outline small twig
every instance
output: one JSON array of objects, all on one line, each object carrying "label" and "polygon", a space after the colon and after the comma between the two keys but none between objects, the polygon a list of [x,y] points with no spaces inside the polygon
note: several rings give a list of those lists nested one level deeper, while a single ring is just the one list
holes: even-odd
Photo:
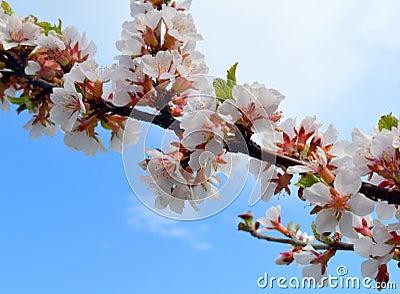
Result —
[{"label": "small twig", "polygon": [[270,236],[261,234],[254,230],[250,231],[250,233],[253,237],[271,242],[281,243],[288,244],[296,246],[301,246],[303,247],[309,244],[315,249],[318,250],[326,250],[332,248],[339,250],[350,251],[354,251],[354,247],[353,244],[351,244],[343,242],[336,242],[331,245],[325,244],[321,244],[309,243],[293,239],[287,239]]}]

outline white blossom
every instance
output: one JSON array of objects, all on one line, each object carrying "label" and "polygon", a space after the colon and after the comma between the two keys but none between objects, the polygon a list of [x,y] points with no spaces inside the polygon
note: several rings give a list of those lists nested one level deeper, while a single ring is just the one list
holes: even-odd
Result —
[{"label": "white blossom", "polygon": [[152,55],[146,55],[142,58],[143,68],[143,72],[153,78],[157,79],[166,80],[175,77],[175,72],[178,65],[175,61],[175,54],[172,54],[168,51],[159,51],[154,58]]},{"label": "white blossom", "polygon": [[35,46],[37,43],[37,39],[41,31],[40,27],[33,23],[33,20],[30,18],[24,22],[18,14],[13,14],[7,17],[4,23],[0,23],[0,40],[2,43],[5,50],[9,50],[19,45],[28,46]]},{"label": "white blossom", "polygon": [[50,117],[53,122],[60,127],[60,129],[67,132],[71,131],[80,114],[87,112],[83,103],[83,99],[82,94],[77,92],[73,83],[70,83],[66,83],[63,88],[54,88],[52,93],[50,97],[54,105],[53,106],[50,112]]},{"label": "white blossom", "polygon": [[80,125],[76,122],[72,130],[65,133],[64,142],[70,149],[74,150],[83,151],[86,156],[94,156],[99,151],[103,153],[107,151],[99,138],[90,136],[86,130],[82,130],[82,131],[77,128]]},{"label": "white blossom", "polygon": [[35,117],[31,119],[24,125],[24,129],[29,130],[30,130],[30,138],[33,139],[37,139],[41,137],[43,135],[47,137],[53,137],[56,133],[56,129],[55,125],[46,120],[42,121],[39,120]]},{"label": "white blossom", "polygon": [[133,145],[137,143],[139,139],[140,129],[140,123],[132,118],[128,117],[123,123],[123,127],[119,128],[118,132],[112,135],[111,139],[110,140],[110,148],[120,153],[122,152],[122,146],[123,144],[127,146]]},{"label": "white blossom", "polygon": [[325,232],[333,232],[338,224],[341,232],[348,237],[356,237],[353,227],[353,213],[360,216],[366,215],[372,212],[374,208],[374,202],[358,192],[361,186],[361,179],[355,172],[349,171],[342,171],[337,174],[334,184],[334,190],[330,190],[324,183],[319,182],[304,190],[304,198],[312,203],[321,206],[323,209],[319,211],[315,222],[317,233],[321,234]]}]

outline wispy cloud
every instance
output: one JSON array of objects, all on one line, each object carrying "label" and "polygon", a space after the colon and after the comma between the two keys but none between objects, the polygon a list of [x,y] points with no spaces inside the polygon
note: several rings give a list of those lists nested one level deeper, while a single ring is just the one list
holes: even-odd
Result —
[{"label": "wispy cloud", "polygon": [[195,226],[191,223],[168,219],[151,211],[147,208],[140,204],[133,204],[128,210],[129,217],[128,222],[131,227],[136,231],[144,232],[152,234],[156,234],[168,238],[175,238],[187,243],[195,250],[204,251],[211,250],[212,246],[204,240],[204,235],[208,232],[209,228],[204,224]]}]

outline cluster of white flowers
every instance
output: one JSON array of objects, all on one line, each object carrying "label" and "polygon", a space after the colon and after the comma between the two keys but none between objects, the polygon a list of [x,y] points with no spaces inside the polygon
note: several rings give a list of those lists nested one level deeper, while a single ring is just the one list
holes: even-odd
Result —
[{"label": "cluster of white flowers", "polygon": [[0,108],[6,111],[10,108],[10,98],[22,93],[28,98],[13,98],[12,102],[21,105],[22,110],[27,109],[33,114],[33,118],[28,121],[24,127],[30,131],[30,138],[35,139],[44,135],[48,137],[54,136],[56,132],[56,125],[65,135],[65,142],[67,146],[75,150],[82,150],[87,155],[94,155],[99,151],[105,150],[96,128],[99,123],[111,131],[110,147],[118,152],[122,151],[122,142],[129,145],[138,142],[139,123],[130,118],[104,114],[98,117],[97,108],[103,100],[106,104],[112,96],[112,89],[103,86],[109,82],[114,74],[116,65],[106,69],[100,68],[92,58],[96,51],[96,47],[94,43],[88,40],[85,33],[81,35],[76,28],[71,26],[62,30],[61,25],[48,28],[50,24],[44,26],[34,17],[23,18],[11,11],[0,10],[0,35],[1,49],[5,51],[12,51],[11,56],[28,55],[28,60],[21,62],[25,64],[24,73],[33,80],[43,80],[49,84],[58,85],[53,87],[51,94],[45,93],[40,99],[34,100],[29,97],[30,93],[39,93],[34,87],[28,88],[22,83],[18,84],[19,79],[11,79],[14,69],[5,67],[2,71],[4,78],[1,89]]},{"label": "cluster of white flowers", "polygon": [[219,199],[219,192],[214,183],[218,180],[215,176],[207,174],[206,168],[200,169],[195,175],[183,169],[180,163],[181,152],[177,150],[167,154],[161,152],[156,150],[147,150],[150,157],[141,163],[143,167],[150,175],[141,177],[142,181],[158,196],[155,202],[156,208],[163,209],[168,206],[173,211],[177,213],[182,213],[187,200],[195,210],[198,210],[198,204],[207,199]]},{"label": "cluster of white flowers", "polygon": [[[182,147],[169,153],[165,153],[155,150],[148,150],[149,157],[141,165],[149,175],[140,179],[158,196],[154,204],[159,210],[168,207],[176,213],[182,213],[187,200],[195,210],[204,199],[219,199],[217,186],[222,182],[218,176],[221,172],[230,177],[234,155],[227,154],[223,144],[225,136],[220,130],[220,124],[224,123],[215,113],[217,100],[198,97],[196,93],[210,92],[210,87],[203,76],[209,72],[202,54],[196,50],[196,42],[202,39],[197,32],[192,18],[188,12],[191,1],[165,3],[155,9],[151,2],[131,1],[131,14],[135,20],[123,24],[122,39],[116,43],[122,55],[117,57],[119,63],[112,80],[113,84],[110,102],[117,106],[149,106],[160,112],[164,108],[172,108],[171,116],[183,116],[180,127],[184,129],[183,139],[178,144]],[[203,106],[207,104],[210,108],[204,116],[192,107],[200,99]],[[160,92],[166,93],[170,82],[172,90],[165,96],[172,95],[173,99],[165,100]],[[211,128],[204,128],[204,124]]]},{"label": "cluster of white flowers", "polygon": [[270,118],[274,115],[277,110],[280,103],[285,97],[276,90],[267,88],[263,85],[257,82],[256,82],[251,85],[246,84],[242,85],[235,85],[232,90],[233,99],[227,99],[219,108],[220,112],[230,117],[235,124],[237,122],[249,128],[255,133],[262,133],[268,130],[273,132],[275,125],[271,124]]},{"label": "cluster of white flowers", "polygon": [[[9,50],[16,47],[20,45],[29,46],[36,46],[38,38],[41,33],[41,28],[34,24],[33,19],[29,18],[25,21],[23,21],[22,17],[16,14],[11,14],[13,15],[6,14],[4,10],[0,8],[0,48],[5,50]],[[10,103],[7,96],[13,96],[18,85],[7,85],[8,87],[1,91],[0,100],[0,108],[4,111],[9,111],[10,107]],[[10,69],[3,68],[2,71],[10,71]],[[3,77],[3,73],[0,72],[0,77]]]},{"label": "cluster of white flowers", "polygon": [[[282,119],[279,105],[285,97],[278,91],[256,82],[252,84],[238,84],[235,77],[236,65],[228,70],[227,80],[216,79],[211,82],[204,76],[209,72],[203,54],[196,50],[196,44],[201,38],[188,10],[192,1],[131,0],[131,20],[123,23],[121,38],[116,45],[121,54],[116,57],[117,64],[103,70],[92,58],[97,47],[73,27],[67,27],[44,25],[34,17],[23,18],[9,11],[0,10],[0,50],[6,58],[0,73],[0,108],[8,112],[11,102],[19,106],[18,111],[28,110],[33,116],[24,127],[29,130],[31,138],[55,135],[57,126],[64,135],[64,143],[72,149],[83,151],[87,156],[106,151],[99,134],[99,126],[111,132],[110,148],[122,153],[123,146],[139,142],[140,123],[125,113],[136,107],[153,112],[143,114],[179,123],[179,128],[174,129],[176,137],[167,151],[146,149],[149,157],[139,164],[147,174],[140,179],[156,194],[155,207],[159,209],[168,208],[178,214],[183,213],[187,201],[195,211],[205,199],[220,199],[219,190],[224,178],[231,178],[240,157],[230,147],[239,145],[255,147],[259,143],[263,151],[291,159],[290,167],[253,158],[248,162],[248,169],[261,184],[261,199],[268,202],[271,197],[284,191],[290,195],[292,181],[298,173],[298,197],[310,205],[315,216],[314,235],[318,241],[340,241],[344,238],[360,256],[367,259],[362,264],[362,275],[377,279],[387,275],[387,263],[393,259],[400,260],[400,210],[398,205],[372,201],[359,191],[363,188],[362,178],[384,189],[400,190],[400,121],[390,114],[381,118],[379,126],[368,135],[356,128],[352,134],[352,141],[338,141],[338,132],[332,124],[323,132],[315,116],[307,116],[299,123],[293,118]],[[302,246],[292,246],[277,258],[276,264],[288,264],[295,262],[304,267],[303,274],[321,279],[327,275],[327,262],[336,254],[333,247],[321,253],[311,246],[313,238],[302,232],[282,225],[279,206],[268,209],[266,216],[257,220],[263,227],[258,232],[275,230],[297,241],[303,241]],[[23,67],[14,69],[20,62]]]},{"label": "cluster of white flowers", "polygon": [[205,63],[203,54],[195,50],[197,40],[201,39],[197,33],[193,20],[188,12],[191,0],[180,3],[174,3],[173,7],[164,4],[158,9],[154,8],[151,2],[131,1],[131,14],[135,20],[125,22],[123,26],[122,39],[117,42],[117,47],[123,55],[117,57],[119,64],[113,79],[113,96],[110,100],[115,106],[136,105],[136,104],[161,108],[166,106],[154,100],[158,97],[151,97],[148,93],[152,92],[154,85],[151,81],[157,81],[158,85],[173,79],[177,79],[174,86],[176,90],[182,93],[186,90],[196,88],[202,80],[199,75],[208,74],[208,68]]},{"label": "cluster of white flowers", "polygon": [[[346,237],[346,242],[354,245],[354,251],[362,257],[367,259],[361,265],[362,276],[386,282],[389,276],[386,264],[393,259],[397,260],[399,256],[400,234],[400,210],[398,206],[381,201],[375,202],[359,192],[362,185],[361,178],[368,175],[371,182],[383,188],[399,189],[400,162],[399,157],[399,122],[391,115],[381,117],[379,129],[375,127],[368,136],[355,128],[352,135],[352,142],[341,141],[337,143],[337,132],[331,125],[325,132],[305,140],[305,150],[314,148],[313,144],[318,140],[320,141],[311,160],[303,166],[292,166],[286,170],[291,174],[299,173],[303,175],[299,182],[305,185],[302,194],[302,199],[309,202],[313,207],[312,213],[317,215],[314,224],[315,235],[322,236],[322,240],[333,233]],[[319,253],[310,244],[281,254],[277,260],[277,264],[289,264],[295,260],[300,266],[306,266],[303,271],[304,275],[320,280],[327,275],[326,271],[327,263],[334,254],[329,250],[323,253]],[[287,120],[279,125],[282,134],[277,136],[275,150],[283,150],[287,153],[298,151],[299,135],[303,127],[296,128],[294,120]],[[280,206],[270,208],[267,212],[267,222],[264,217],[258,221],[267,229],[274,229],[282,232],[280,220]],[[309,128],[304,127],[304,134],[316,132],[319,126],[314,119],[308,118]],[[331,172],[330,177],[326,176],[327,170]],[[307,179],[313,180],[307,184]]]},{"label": "cluster of white flowers", "polygon": [[[109,82],[115,70],[116,66],[103,69],[98,67],[98,64],[94,60],[90,59],[81,63],[77,63],[68,74],[64,75],[63,79],[64,81],[63,88],[55,88],[51,96],[51,100],[54,104],[50,112],[50,118],[65,134],[65,142],[68,147],[75,150],[82,150],[88,155],[95,155],[97,151],[105,152],[105,149],[95,129],[98,123],[98,120],[89,115],[84,102],[89,103],[98,99],[107,100],[110,94],[110,89],[103,88],[103,85]],[[138,122],[130,117],[110,116],[105,122],[112,131],[110,142],[110,148],[118,152],[122,152],[122,144],[130,145],[137,144],[140,127]]]},{"label": "cluster of white flowers", "polygon": [[[0,34],[1,50],[10,51],[9,56],[13,56],[14,60],[10,59],[13,63],[22,63],[26,64],[24,71],[27,76],[31,76],[33,81],[41,79],[47,82],[56,85],[61,83],[63,77],[63,87],[54,87],[52,95],[44,94],[36,100],[31,99],[29,95],[38,94],[37,90],[30,86],[11,78],[15,69],[11,66],[18,66],[14,64],[2,69],[5,80],[2,81],[0,106],[5,112],[9,110],[9,99],[14,99],[13,103],[20,105],[22,110],[27,109],[33,114],[33,118],[26,123],[24,128],[30,131],[30,137],[34,139],[39,138],[43,135],[50,137],[55,136],[57,124],[63,132],[72,132],[87,111],[84,102],[83,92],[78,92],[75,83],[83,82],[81,77],[88,75],[89,79],[95,81],[99,79],[103,82],[103,78],[95,77],[91,73],[96,65],[89,59],[96,53],[96,47],[94,43],[88,41],[85,34],[81,35],[76,28],[71,26],[64,29],[55,26],[47,30],[33,17],[24,18],[10,11],[1,10],[0,17]],[[76,150],[85,145],[85,154],[94,154],[93,150],[87,149],[90,144],[74,143],[73,137],[70,133],[65,141]],[[19,55],[28,56],[28,60],[22,62],[17,59]],[[24,93],[25,98],[13,98],[20,93]],[[69,77],[63,75],[68,72]]]}]

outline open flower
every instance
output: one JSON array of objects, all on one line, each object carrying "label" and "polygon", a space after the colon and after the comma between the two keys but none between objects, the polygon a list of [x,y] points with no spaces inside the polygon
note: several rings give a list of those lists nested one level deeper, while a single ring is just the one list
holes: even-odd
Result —
[{"label": "open flower", "polygon": [[190,14],[184,13],[186,12],[176,10],[175,8],[169,7],[164,7],[162,13],[162,17],[166,25],[168,35],[169,35],[179,41],[186,43],[192,41],[198,41],[202,39],[201,35],[197,33],[196,27]]},{"label": "open flower", "polygon": [[338,173],[334,183],[334,188],[329,189],[327,185],[321,182],[316,183],[310,187],[304,190],[304,198],[312,203],[317,205],[321,208],[317,215],[316,221],[315,221],[317,233],[321,234],[325,232],[333,232],[338,224],[341,232],[348,237],[357,237],[353,228],[353,214],[364,216],[372,212],[374,208],[374,202],[358,192],[361,186],[361,180],[357,173],[345,170]]},{"label": "open flower", "polygon": [[29,130],[30,130],[30,138],[33,139],[37,139],[44,135],[47,137],[52,137],[55,135],[56,131],[55,125],[50,122],[47,120],[40,120],[36,117],[34,117],[28,121],[24,126],[24,129]]},{"label": "open flower", "polygon": [[393,259],[394,251],[397,244],[399,244],[399,237],[395,231],[391,231],[389,226],[385,225],[375,218],[374,223],[375,227],[372,234],[357,239],[354,243],[354,249],[356,253],[362,257],[367,258],[361,265],[362,275],[376,280],[380,282],[382,281],[388,282],[388,276],[386,276],[387,270],[386,264]]},{"label": "open flower", "polygon": [[[304,266],[302,273],[304,277],[310,278],[316,285],[323,286],[327,286],[327,272],[326,268],[329,260],[334,256],[335,252],[329,249],[323,253],[319,253],[313,248],[311,244],[309,244],[303,248],[299,251],[294,253],[294,259],[299,266]],[[321,282],[323,284],[318,284]]]},{"label": "open flower", "polygon": [[8,96],[13,97],[15,96],[16,89],[13,87],[9,87],[2,93],[2,97],[0,93],[0,109],[4,111],[4,112],[8,112],[10,109],[10,103],[8,99]]},{"label": "open flower", "polygon": [[53,122],[57,125],[59,125],[60,129],[66,132],[71,131],[80,114],[86,112],[85,105],[84,107],[82,94],[77,92],[73,83],[71,82],[65,84],[64,88],[54,88],[52,93],[50,97],[52,102],[54,103],[53,107],[50,112],[50,117]]},{"label": "open flower", "polygon": [[178,65],[175,61],[175,56],[168,51],[159,51],[154,58],[152,55],[147,55],[142,58],[143,68],[143,72],[153,78],[158,79],[165,80],[173,78]]},{"label": "open flower", "polygon": [[232,117],[233,122],[239,121],[243,125],[253,130],[253,132],[261,133],[267,129],[271,129],[271,120],[269,119],[277,109],[280,103],[284,98],[286,97],[274,89],[269,89],[259,83],[256,82],[251,85],[247,84],[243,85],[235,85],[232,90],[232,95],[235,100],[227,99],[219,108],[220,112],[225,115]]},{"label": "open flower", "polygon": [[103,153],[107,151],[98,137],[94,130],[94,126],[90,126],[90,127],[86,129],[82,129],[82,122],[76,121],[71,131],[65,133],[64,142],[70,149],[75,150],[83,151],[87,156],[94,156],[99,151]]},{"label": "open flower", "polygon": [[[219,191],[213,184],[212,179],[204,181],[199,184],[192,183],[197,179],[194,179],[192,174],[184,170],[180,164],[179,158],[182,154],[178,151],[174,151],[170,153],[164,153],[157,150],[146,150],[150,157],[141,163],[141,167],[149,174],[140,178],[157,197],[155,201],[155,207],[162,210],[168,206],[174,212],[181,214],[185,206],[187,200],[195,210],[199,209],[197,205],[206,199],[219,199]],[[199,177],[199,171],[196,177]]]},{"label": "open flower", "polygon": [[[256,180],[260,181],[261,187],[261,196],[260,196],[263,201],[268,202],[275,193],[277,188],[279,185],[279,180],[276,166],[272,164],[267,163],[267,162],[252,158],[248,163],[249,172],[253,174]],[[259,191],[252,193],[257,193],[259,196]]]},{"label": "open flower", "polygon": [[3,25],[0,25],[0,40],[2,43],[5,50],[8,50],[15,47],[19,45],[30,46],[35,46],[38,38],[41,31],[40,27],[33,23],[32,19],[30,18],[24,22],[19,15],[13,14],[8,17]]},{"label": "open flower", "polygon": [[128,117],[124,122],[122,122],[120,126],[117,126],[117,131],[112,133],[110,141],[110,148],[120,153],[122,152],[123,143],[127,146],[133,145],[137,143],[139,139],[140,127],[140,123],[132,118]]}]

